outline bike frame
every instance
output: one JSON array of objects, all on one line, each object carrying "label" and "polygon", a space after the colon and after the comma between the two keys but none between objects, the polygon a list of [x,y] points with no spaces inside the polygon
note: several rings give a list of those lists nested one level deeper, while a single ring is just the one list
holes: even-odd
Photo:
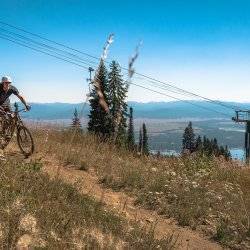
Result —
[{"label": "bike frame", "polygon": [[17,106],[15,106],[15,111],[10,113],[11,115],[14,114],[12,118],[11,116],[11,122],[10,126],[11,136],[12,136],[16,128],[17,130],[21,127],[24,126],[20,116],[20,112],[23,112],[27,110],[25,109],[20,109],[19,111]]}]

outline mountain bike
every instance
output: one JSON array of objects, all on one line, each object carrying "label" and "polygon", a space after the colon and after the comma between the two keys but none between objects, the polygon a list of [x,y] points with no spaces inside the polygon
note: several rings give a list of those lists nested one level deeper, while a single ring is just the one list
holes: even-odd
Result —
[{"label": "mountain bike", "polygon": [[21,118],[20,115],[21,112],[26,112],[26,109],[20,109],[19,111],[18,106],[16,102],[14,106],[15,108],[14,112],[6,112],[2,107],[0,110],[0,131],[1,129],[0,136],[0,148],[3,149],[9,144],[12,138],[16,131],[17,143],[18,145],[22,154],[26,157],[27,157],[33,154],[34,150],[34,141],[30,132],[27,127],[25,127]]}]

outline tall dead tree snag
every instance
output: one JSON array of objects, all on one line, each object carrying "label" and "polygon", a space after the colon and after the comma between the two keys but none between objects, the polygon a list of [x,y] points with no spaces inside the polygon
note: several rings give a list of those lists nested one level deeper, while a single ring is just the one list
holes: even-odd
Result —
[{"label": "tall dead tree snag", "polygon": [[[134,55],[129,59],[128,68],[128,77],[126,81],[125,82],[124,86],[122,86],[123,90],[124,90],[123,92],[127,94],[128,92],[129,86],[131,82],[133,76],[135,72],[134,65],[135,62],[139,55],[139,49],[142,44],[142,42],[140,42],[136,47]],[[123,111],[123,105],[118,104],[120,105],[119,106],[116,113],[118,113],[115,115],[116,119],[114,121],[115,126],[114,127],[114,141],[116,141],[118,136],[119,128],[124,116]],[[130,141],[129,137],[130,137],[129,133],[130,133],[128,128],[128,141]],[[124,101],[126,97],[127,96],[124,96]],[[134,148],[134,144],[133,142],[133,146]],[[129,148],[131,147],[130,145]]]}]

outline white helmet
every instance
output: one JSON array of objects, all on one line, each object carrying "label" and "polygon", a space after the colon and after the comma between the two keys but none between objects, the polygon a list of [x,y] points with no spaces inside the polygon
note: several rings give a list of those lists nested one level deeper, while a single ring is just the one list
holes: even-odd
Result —
[{"label": "white helmet", "polygon": [[2,79],[1,83],[12,83],[11,77],[7,76],[3,76]]}]

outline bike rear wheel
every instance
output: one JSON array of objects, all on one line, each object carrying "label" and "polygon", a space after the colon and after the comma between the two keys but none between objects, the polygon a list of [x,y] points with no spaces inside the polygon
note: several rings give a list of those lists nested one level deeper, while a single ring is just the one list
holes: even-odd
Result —
[{"label": "bike rear wheel", "polygon": [[22,153],[25,157],[27,157],[33,154],[34,150],[34,142],[32,136],[30,132],[26,127],[22,126],[23,127],[19,127],[17,131],[17,139],[18,145]]}]

